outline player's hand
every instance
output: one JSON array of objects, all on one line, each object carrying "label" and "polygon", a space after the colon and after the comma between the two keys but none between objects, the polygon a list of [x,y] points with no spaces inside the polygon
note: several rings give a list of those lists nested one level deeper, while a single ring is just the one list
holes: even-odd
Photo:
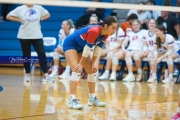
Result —
[{"label": "player's hand", "polygon": [[82,72],[83,66],[80,64],[78,64],[75,69],[75,72],[80,73]]},{"label": "player's hand", "polygon": [[156,61],[157,64],[161,62],[162,59],[161,58],[157,58]]},{"label": "player's hand", "polygon": [[92,66],[92,72],[95,73],[97,72],[98,68],[95,64],[93,65]]},{"label": "player's hand", "polygon": [[143,54],[143,56],[147,56],[149,52],[147,51],[146,50]]}]

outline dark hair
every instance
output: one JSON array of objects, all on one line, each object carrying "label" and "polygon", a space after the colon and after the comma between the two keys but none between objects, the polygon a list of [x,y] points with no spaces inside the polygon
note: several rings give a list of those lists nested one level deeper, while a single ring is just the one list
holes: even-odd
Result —
[{"label": "dark hair", "polygon": [[165,0],[164,5],[165,6],[171,6],[171,1],[169,0]]},{"label": "dark hair", "polygon": [[137,3],[139,4],[143,4],[144,5],[146,4],[142,1],[140,2]]},{"label": "dark hair", "polygon": [[137,15],[133,13],[134,14],[132,14],[129,16],[128,17],[126,20],[126,21],[138,19],[138,16]]},{"label": "dark hair", "polygon": [[71,19],[67,20],[63,20],[67,22],[67,24],[71,27],[68,29],[74,28],[75,28],[75,27],[72,20]]},{"label": "dark hair", "polygon": [[109,27],[112,23],[118,23],[118,21],[116,17],[112,16],[109,16],[105,18],[104,21],[100,21],[98,24],[102,26],[103,28],[106,23]]},{"label": "dark hair", "polygon": [[147,4],[149,2],[154,5],[156,5],[155,1],[153,0],[149,0],[145,3]]},{"label": "dark hair", "polygon": [[[161,31],[163,31],[164,35],[165,34],[166,30],[164,26],[163,25],[160,25],[156,26],[157,29]],[[161,49],[161,39],[158,37],[156,37],[156,42],[158,50],[160,47]]]}]

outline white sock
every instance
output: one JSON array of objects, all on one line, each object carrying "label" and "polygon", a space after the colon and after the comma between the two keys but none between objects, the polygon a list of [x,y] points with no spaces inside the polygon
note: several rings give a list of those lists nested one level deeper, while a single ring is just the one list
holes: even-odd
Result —
[{"label": "white sock", "polygon": [[112,72],[111,75],[114,75],[112,76],[116,75],[116,72]]},{"label": "white sock", "polygon": [[91,94],[89,94],[89,97],[95,97],[95,93]]},{"label": "white sock", "polygon": [[156,73],[152,73],[152,77],[155,78],[156,78]]},{"label": "white sock", "polygon": [[129,72],[128,75],[133,76],[133,73],[131,72]]},{"label": "white sock", "polygon": [[177,107],[177,112],[180,112],[180,107]]},{"label": "white sock", "polygon": [[168,78],[172,79],[173,78],[173,74],[169,74],[169,77]]},{"label": "white sock", "polygon": [[75,94],[70,94],[70,98],[75,99]]},{"label": "white sock", "polygon": [[54,70],[57,71],[58,71],[58,66],[54,66]]},{"label": "white sock", "polygon": [[142,73],[142,69],[138,69],[138,73]]},{"label": "white sock", "polygon": [[105,74],[109,74],[109,70],[105,70]]},{"label": "white sock", "polygon": [[70,66],[66,66],[66,67],[65,71],[68,72],[70,72]]}]

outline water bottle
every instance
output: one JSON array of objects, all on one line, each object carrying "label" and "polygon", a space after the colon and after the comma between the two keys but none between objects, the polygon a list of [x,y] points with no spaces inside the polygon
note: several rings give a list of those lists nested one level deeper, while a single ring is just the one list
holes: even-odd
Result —
[{"label": "water bottle", "polygon": [[144,73],[143,77],[144,75],[144,81],[147,81],[149,76],[148,73],[148,71],[144,71],[143,75]]}]

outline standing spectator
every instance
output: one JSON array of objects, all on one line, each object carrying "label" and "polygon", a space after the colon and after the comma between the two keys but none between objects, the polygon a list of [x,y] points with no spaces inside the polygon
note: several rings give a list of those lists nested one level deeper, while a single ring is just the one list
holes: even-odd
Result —
[{"label": "standing spectator", "polygon": [[[157,20],[158,17],[161,16],[161,11],[155,10],[151,11],[146,11],[145,14],[145,21],[144,21],[147,25],[148,23],[148,22],[151,18]],[[146,5],[150,5],[148,6],[152,5],[155,6],[156,5],[155,1],[151,0],[148,0],[146,3]]]},{"label": "standing spectator", "polygon": [[126,36],[129,32],[132,32],[132,22],[137,19],[138,19],[138,16],[136,14],[132,14],[127,18],[126,22],[123,22],[120,27],[122,28],[125,33]]},{"label": "standing spectator", "polygon": [[[50,17],[50,15],[48,11],[41,6],[37,5],[30,4],[26,4],[18,7],[9,13],[6,18],[9,20],[19,22],[21,23],[18,34],[17,36],[20,42],[22,49],[24,59],[25,57],[29,59],[30,59],[31,53],[31,46],[32,44],[37,53],[39,58],[41,68],[42,68],[44,74],[44,78],[43,81],[47,81],[48,80],[47,67],[47,61],[43,44],[43,39],[42,41],[43,36],[41,32],[40,20],[41,21],[45,20]],[[30,63],[24,63],[24,65],[26,73],[26,80],[29,81],[31,80],[30,75]]]},{"label": "standing spectator", "polygon": [[[87,25],[89,23],[89,19],[92,14],[96,14],[98,16],[99,20],[103,18],[104,14],[104,9],[94,8],[88,8],[83,16],[82,16],[77,20],[76,24],[76,28],[82,27],[83,25]],[[93,0],[93,2],[99,2],[99,0]]]},{"label": "standing spectator", "polygon": [[[147,29],[147,27],[145,23],[144,25],[145,17],[145,12],[141,10],[131,9],[133,10],[129,10],[128,14],[127,12],[127,17],[128,17],[132,14],[136,14],[138,17],[139,22],[140,21],[143,28],[146,29]],[[137,4],[141,5],[145,5],[145,3],[144,2],[140,2]]]},{"label": "standing spectator", "polygon": [[[180,13],[178,11],[176,14],[177,21],[178,20],[180,26]],[[177,0],[177,7],[180,7],[180,0]]]},{"label": "standing spectator", "polygon": [[2,23],[5,19],[7,14],[9,4],[2,4],[1,15],[0,20]]},{"label": "standing spectator", "polygon": [[157,19],[158,25],[163,25],[165,28],[167,33],[171,35],[176,39],[178,39],[179,33],[180,35],[178,20],[173,16],[169,15],[169,12],[165,11],[162,11],[161,13],[161,17],[160,17]]}]

